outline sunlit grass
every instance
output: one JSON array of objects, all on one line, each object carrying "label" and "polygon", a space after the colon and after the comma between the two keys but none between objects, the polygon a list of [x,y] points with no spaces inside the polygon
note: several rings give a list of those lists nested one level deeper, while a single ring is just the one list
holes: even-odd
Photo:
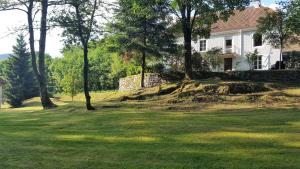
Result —
[{"label": "sunlit grass", "polygon": [[[93,103],[98,110],[89,112],[84,109],[84,97],[81,93],[75,97],[74,103],[69,96],[64,96],[59,99],[54,99],[55,103],[60,106],[51,110],[42,110],[38,97],[25,102],[25,107],[16,109],[5,108],[0,110],[0,168],[41,168],[45,169],[62,168],[94,168],[161,169],[188,169],[192,168],[215,169],[225,168],[230,169],[295,169],[300,168],[300,105],[295,102],[256,102],[252,103],[248,102],[189,103],[169,104],[164,100],[152,100],[119,102],[118,99],[129,94],[129,92],[108,91],[92,93]],[[290,92],[292,89],[288,89],[280,92]],[[152,88],[152,93],[159,89]]]},{"label": "sunlit grass", "polygon": [[283,91],[286,92],[284,93],[294,96],[300,96],[300,89],[288,89]]},{"label": "sunlit grass", "polygon": [[[119,98],[126,95],[130,94],[132,92],[126,91],[121,91],[123,92],[117,91],[103,91],[101,92],[92,92],[90,93],[93,102],[97,102],[105,100],[111,100]],[[83,93],[80,93],[73,97],[74,101],[85,101],[85,97]],[[72,97],[70,96],[63,95],[59,98],[63,101],[72,101]]]}]

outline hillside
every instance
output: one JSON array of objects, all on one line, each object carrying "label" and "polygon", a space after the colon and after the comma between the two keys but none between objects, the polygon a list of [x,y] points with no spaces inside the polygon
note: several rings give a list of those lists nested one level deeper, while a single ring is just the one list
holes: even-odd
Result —
[{"label": "hillside", "polygon": [[0,61],[2,61],[8,59],[10,54],[0,54]]}]

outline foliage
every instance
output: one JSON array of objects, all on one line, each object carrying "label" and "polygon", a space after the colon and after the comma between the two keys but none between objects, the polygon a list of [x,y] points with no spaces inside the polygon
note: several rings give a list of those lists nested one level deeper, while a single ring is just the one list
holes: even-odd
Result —
[{"label": "foliage", "polygon": [[149,72],[154,73],[162,74],[163,73],[165,69],[165,65],[162,63],[157,63],[148,68],[150,69]]},{"label": "foliage", "polygon": [[0,61],[0,77],[3,77],[4,76],[4,72],[6,63],[4,63],[8,61],[6,60],[2,60],[4,61]]},{"label": "foliage", "polygon": [[182,45],[178,45],[175,49],[171,50],[173,51],[168,53],[164,55],[163,56],[163,63],[164,63],[166,68],[169,69],[176,71],[183,71],[184,69],[184,46]]},{"label": "foliage", "polygon": [[250,52],[245,55],[246,56],[246,60],[249,65],[250,70],[254,70],[254,67],[256,63],[254,62],[256,62],[258,57],[262,55],[258,55],[260,54],[258,52],[256,48],[254,52]]},{"label": "foliage", "polygon": [[283,60],[286,65],[287,69],[296,70],[300,70],[300,51],[292,51],[290,52],[285,52],[283,56]]},{"label": "foliage", "polygon": [[295,0],[297,1],[292,1],[288,2],[284,1],[280,2],[281,7],[274,11],[267,11],[267,15],[263,17],[258,20],[259,25],[258,26],[257,32],[263,35],[264,35],[264,40],[267,41],[273,46],[277,48],[280,48],[280,57],[279,68],[281,68],[282,55],[282,51],[286,44],[291,43],[295,43],[299,42],[299,37],[296,36],[297,34],[300,35],[300,4],[299,0]]},{"label": "foliage", "polygon": [[24,39],[24,35],[19,35],[17,39],[17,44],[13,48],[13,53],[7,61],[3,62],[4,66],[3,73],[7,82],[7,84],[4,93],[8,103],[13,107],[21,107],[23,100],[38,96],[39,95],[38,91],[37,82],[34,76],[33,71],[31,67],[31,60],[30,55],[26,47],[27,45]]},{"label": "foliage", "polygon": [[119,8],[116,8],[114,18],[116,22],[112,24],[111,28],[115,33],[120,35],[119,42],[122,46],[124,53],[129,52],[138,52],[141,57],[141,66],[142,70],[141,74],[142,78],[141,82],[141,86],[144,87],[144,75],[147,67],[146,63],[146,59],[150,56],[161,56],[163,52],[167,52],[169,48],[174,42],[175,38],[172,34],[168,29],[169,22],[168,21],[167,0],[119,0],[118,3]]},{"label": "foliage", "polygon": [[208,37],[210,34],[211,26],[219,20],[225,20],[229,18],[233,14],[234,10],[238,10],[242,9],[249,4],[250,0],[225,0],[221,1],[213,0],[205,0],[201,1],[195,0],[170,0],[169,6],[172,14],[173,15],[177,16],[178,22],[180,25],[182,33],[184,37],[184,64],[185,74],[188,79],[192,78],[192,47],[191,43],[192,39],[196,39],[199,37]]},{"label": "foliage", "polygon": [[[128,59],[123,55],[117,52],[112,51],[115,41],[111,40],[115,37],[106,37],[98,42],[91,42],[89,50],[90,51],[88,56],[90,59],[89,65],[90,83],[90,88],[92,91],[105,90],[110,90],[117,89],[119,84],[119,79],[130,75],[134,75],[140,73],[140,67],[136,61],[135,57]],[[83,92],[83,78],[82,76],[83,72],[82,68],[83,66],[83,62],[82,58],[83,56],[82,49],[78,46],[70,46],[64,49],[64,56],[61,58],[57,58],[53,60],[50,67],[51,77],[54,81],[53,84],[56,84],[56,89],[58,93],[64,93],[72,96],[79,92]],[[74,81],[72,80],[77,79]]]},{"label": "foliage", "polygon": [[194,51],[193,50],[192,57],[192,65],[193,71],[209,71],[209,67],[208,63],[204,58],[200,52]]},{"label": "foliage", "polygon": [[50,72],[52,73],[52,77],[54,81],[56,92],[62,92],[69,95],[73,96],[80,91],[83,91],[83,79],[82,75],[83,73],[82,69],[83,65],[82,57],[82,53],[81,49],[77,47],[76,49],[75,47],[64,51],[64,57],[62,58],[55,58],[50,66]]},{"label": "foliage", "polygon": [[83,52],[83,58],[84,62],[83,67],[83,79],[84,91],[86,99],[86,106],[87,110],[95,110],[91,103],[91,98],[89,92],[90,88],[89,73],[89,60],[88,56],[89,48],[90,41],[98,38],[98,30],[99,30],[97,17],[100,17],[102,12],[100,8],[102,4],[102,0],[69,0],[65,2],[63,8],[59,14],[52,18],[52,20],[60,25],[64,30],[63,35],[66,39],[66,43],[69,45],[73,45],[74,43],[78,45],[80,42]]},{"label": "foliage", "polygon": [[264,35],[264,40],[269,42],[273,47],[279,48],[284,47],[285,44],[294,37],[295,33],[292,29],[292,27],[299,27],[300,25],[300,20],[296,21],[292,20],[292,18],[296,17],[292,15],[292,11],[288,10],[289,6],[282,6],[284,7],[278,9],[275,11],[267,11],[267,15],[259,19],[258,23],[259,23],[257,32]]},{"label": "foliage", "polygon": [[220,48],[213,48],[209,50],[204,54],[204,60],[208,63],[210,68],[215,69],[219,69],[222,64],[223,64],[224,60],[221,56],[222,52],[222,49]]},{"label": "foliage", "polygon": [[290,22],[289,26],[292,32],[294,32],[294,34],[300,35],[300,0],[294,0],[292,1],[286,2],[285,4],[285,8],[287,8],[287,12],[289,13],[289,24]]},{"label": "foliage", "polygon": [[[45,51],[46,47],[47,31],[49,27],[48,20],[48,12],[49,4],[55,1],[44,0],[0,0],[0,11],[14,10],[23,12],[26,16],[27,23],[24,29],[28,31],[29,37],[29,43],[32,62],[32,68],[35,76],[38,83],[40,92],[40,96],[44,109],[48,109],[56,107],[52,102],[49,95],[48,90],[47,77],[45,69]],[[35,42],[36,42],[35,36],[36,30],[39,30],[39,54],[37,58],[36,54]],[[37,24],[36,19],[37,15],[40,15],[40,24]],[[38,57],[39,63],[36,62]]]}]

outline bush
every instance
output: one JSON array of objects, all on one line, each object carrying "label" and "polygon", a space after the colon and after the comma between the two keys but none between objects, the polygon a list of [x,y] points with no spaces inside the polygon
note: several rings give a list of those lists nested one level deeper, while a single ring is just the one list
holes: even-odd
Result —
[{"label": "bush", "polygon": [[165,68],[164,64],[162,63],[157,63],[153,65],[154,66],[149,67],[151,73],[155,73],[162,74],[164,72]]}]

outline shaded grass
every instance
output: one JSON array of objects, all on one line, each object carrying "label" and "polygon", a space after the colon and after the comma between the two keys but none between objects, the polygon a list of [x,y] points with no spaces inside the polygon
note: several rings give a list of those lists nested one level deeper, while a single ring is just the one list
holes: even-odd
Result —
[{"label": "shaded grass", "polygon": [[[99,101],[96,105],[98,111],[86,112],[80,94],[74,103],[61,103],[62,106],[52,110],[41,111],[36,99],[34,99],[26,103],[28,107],[17,109],[0,109],[0,168],[41,168],[45,169],[62,168],[154,168],[173,168],[177,169],[188,168],[210,168],[214,169],[227,168],[255,169],[260,168],[266,168],[278,169],[287,168],[291,169],[300,168],[300,108],[298,104],[274,105],[261,105],[247,103],[243,104],[229,105],[225,103],[211,104],[198,104],[188,105],[184,104],[172,105],[165,105],[159,101],[121,102],[106,102],[105,100],[116,99],[124,94],[109,92],[103,94],[99,93],[94,93],[95,100]],[[62,101],[68,101],[67,97]],[[171,109],[177,105],[177,109]]]}]

